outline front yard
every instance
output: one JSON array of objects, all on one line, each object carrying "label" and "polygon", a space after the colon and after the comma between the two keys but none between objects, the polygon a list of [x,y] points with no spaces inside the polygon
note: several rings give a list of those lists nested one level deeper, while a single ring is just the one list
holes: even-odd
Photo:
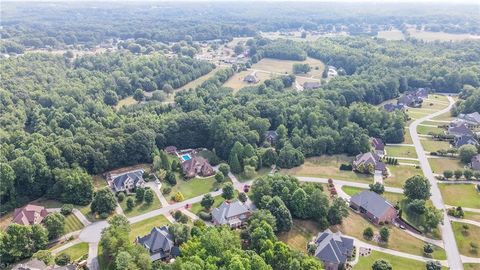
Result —
[{"label": "front yard", "polygon": [[[153,198],[154,198],[153,202],[149,205],[144,202],[138,204],[135,200],[135,194],[127,196],[126,196],[124,200],[121,202],[119,202],[119,204],[123,210],[125,215],[128,217],[132,217],[135,216],[152,211],[153,210],[161,208],[161,204],[156,194],[155,193]],[[126,200],[130,197],[135,201],[135,205],[132,210],[127,210],[127,205]]]},{"label": "front yard", "polygon": [[446,170],[451,170],[453,171],[459,169],[463,170],[465,165],[458,159],[445,157],[441,157],[437,158],[429,158],[428,160],[433,172],[436,173],[441,174]]},{"label": "front yard", "polygon": [[185,199],[196,197],[216,190],[217,189],[221,189],[224,184],[231,181],[227,180],[221,183],[217,183],[213,176],[205,178],[195,178],[187,180],[183,180],[183,179],[177,176],[177,184],[174,186],[172,186],[172,190],[169,195],[165,195],[168,201],[169,196],[173,195],[177,192],[181,192]]},{"label": "front yard", "polygon": [[369,256],[360,256],[358,263],[352,268],[354,269],[363,270],[368,269],[372,269],[372,266],[376,260],[383,259],[389,262],[394,270],[400,270],[421,269],[425,269],[425,263],[420,261],[408,259],[406,258],[394,256],[386,253],[376,251],[372,251]]},{"label": "front yard", "polygon": [[418,175],[423,175],[423,171],[419,168],[416,168],[416,166],[410,165],[388,165],[388,168],[390,172],[390,176],[384,179],[384,185],[386,186],[397,187],[403,187],[404,184],[407,179],[413,176]]},{"label": "front yard", "polygon": [[[480,247],[480,227],[469,224],[462,223],[458,222],[452,222],[452,226],[454,231],[455,237],[459,251],[463,255],[471,257],[480,257],[479,249]],[[477,247],[476,250],[471,248],[471,243],[475,243]],[[469,229],[465,230],[463,227],[463,225],[467,225]]]},{"label": "front yard", "polygon": [[445,150],[450,148],[451,147],[449,142],[447,141],[440,141],[429,138],[422,138],[421,136],[421,143],[425,151],[430,152],[432,152],[440,150]]},{"label": "front yard", "polygon": [[464,217],[462,218],[466,219],[480,222],[480,213],[465,211],[464,212]]},{"label": "front yard", "polygon": [[409,158],[417,158],[415,147],[411,146],[404,146],[392,145],[388,145],[385,147],[386,153],[386,155],[390,157],[395,157],[402,158],[400,157]]},{"label": "front yard", "polygon": [[[197,214],[201,211],[206,211],[201,205],[199,201],[198,203],[191,204],[191,206],[188,210],[195,214]],[[225,199],[221,196],[218,196],[214,197],[214,203],[211,208],[212,209],[216,208],[217,207],[225,201]],[[236,199],[236,196],[235,197]]]},{"label": "front yard", "polygon": [[71,257],[72,261],[76,260],[87,254],[89,249],[88,243],[83,242],[72,246],[60,252],[59,254],[67,254]]},{"label": "front yard", "polygon": [[417,133],[419,134],[430,135],[430,133],[438,134],[439,133],[443,133],[445,130],[443,128],[428,126],[422,126],[421,124],[417,126]]},{"label": "front yard", "polygon": [[240,182],[243,182],[259,178],[260,177],[265,176],[269,174],[271,170],[271,168],[268,168],[264,167],[262,168],[261,168],[257,171],[255,173],[253,177],[248,177],[243,173],[235,175]]},{"label": "front yard", "polygon": [[77,231],[83,228],[84,227],[80,220],[72,213],[65,218],[65,234],[72,232]]},{"label": "front yard", "polygon": [[129,239],[132,241],[138,236],[143,236],[147,234],[151,231],[153,227],[157,226],[161,226],[170,224],[170,223],[166,218],[165,216],[161,215],[146,219],[139,222],[131,224],[131,230],[129,235]]},{"label": "front yard", "polygon": [[278,236],[278,239],[284,242],[293,249],[307,254],[307,245],[320,231],[316,222],[308,220],[301,220],[295,219],[292,228],[289,232],[280,233]]},{"label": "front yard", "polygon": [[342,163],[346,163],[350,164],[354,158],[344,155],[334,155],[330,156],[324,155],[325,156],[314,157],[306,159],[304,164],[300,166],[290,169],[282,169],[280,173],[298,176],[312,177],[327,178],[332,178],[340,180],[356,182],[367,183],[373,183],[373,176],[371,175],[362,174],[351,171],[345,171],[338,169]]},{"label": "front yard", "polygon": [[438,184],[439,188],[442,194],[443,199],[446,205],[457,206],[480,209],[480,194],[475,188],[475,184]]}]

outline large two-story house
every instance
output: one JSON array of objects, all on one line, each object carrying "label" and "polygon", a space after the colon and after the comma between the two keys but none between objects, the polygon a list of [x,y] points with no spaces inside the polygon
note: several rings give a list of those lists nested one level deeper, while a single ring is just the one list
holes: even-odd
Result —
[{"label": "large two-story house", "polygon": [[142,237],[137,236],[135,242],[141,245],[149,251],[150,257],[152,261],[162,260],[165,261],[180,255],[180,251],[178,247],[174,243],[173,236],[169,232],[169,226],[163,226],[161,227],[154,227],[149,234]]},{"label": "large two-story house", "polygon": [[184,161],[181,165],[184,175],[187,178],[192,178],[198,175],[205,177],[214,175],[215,173],[214,169],[212,167],[206,159],[202,157],[198,156],[194,156],[189,159]]},{"label": "large two-story house", "polygon": [[212,220],[215,225],[227,225],[233,228],[237,228],[243,225],[247,221],[251,214],[250,209],[239,201],[232,202],[224,201],[220,206],[212,211]]},{"label": "large two-story house", "polygon": [[353,246],[354,241],[350,238],[343,237],[339,232],[334,233],[328,229],[326,231],[320,232],[314,241],[316,248],[314,255],[317,258],[322,261],[323,265],[326,270],[336,270],[346,263],[348,258],[352,256]]},{"label": "large two-story house", "polygon": [[140,168],[139,170],[131,171],[119,174],[112,174],[110,172],[107,176],[107,181],[109,186],[114,193],[119,192],[123,192],[130,193],[139,187],[142,187],[146,184],[143,178],[144,170]]}]

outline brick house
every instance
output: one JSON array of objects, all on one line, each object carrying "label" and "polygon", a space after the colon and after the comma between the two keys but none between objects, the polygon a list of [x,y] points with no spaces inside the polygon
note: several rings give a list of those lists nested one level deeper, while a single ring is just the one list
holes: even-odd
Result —
[{"label": "brick house", "polygon": [[363,191],[351,197],[350,202],[350,207],[355,210],[360,212],[362,214],[373,223],[378,225],[382,222],[384,223],[388,222],[391,223],[397,218],[398,212],[391,203],[384,199],[383,197],[376,193],[371,191]]}]

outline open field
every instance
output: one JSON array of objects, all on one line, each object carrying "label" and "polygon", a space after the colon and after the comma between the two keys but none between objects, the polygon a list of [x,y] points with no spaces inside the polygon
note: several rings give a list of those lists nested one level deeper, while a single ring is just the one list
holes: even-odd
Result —
[{"label": "open field", "polygon": [[[245,87],[258,85],[258,82],[257,84],[253,84],[249,83],[243,81],[245,76],[246,76],[252,73],[254,71],[243,71],[235,74],[223,84],[223,86],[232,88],[236,91],[240,90],[240,89]],[[260,83],[268,79],[270,79],[279,76],[263,72],[256,72],[256,75],[259,80],[259,84]]]},{"label": "open field", "polygon": [[290,33],[290,35],[283,35],[278,32],[263,32],[261,37],[265,37],[271,39],[285,39],[297,41],[314,41],[322,37],[346,36],[348,36],[347,32],[343,32],[324,34],[314,34],[308,33],[306,37],[307,38],[301,38],[301,31],[295,31]]},{"label": "open field", "polygon": [[430,133],[443,133],[445,130],[443,128],[427,126],[418,125],[417,128],[417,133],[419,134],[430,135]]},{"label": "open field", "polygon": [[436,117],[432,118],[432,120],[437,120],[448,121],[452,121],[456,118],[452,116],[450,112],[446,112],[446,113],[440,115]]},{"label": "open field", "polygon": [[[178,177],[177,178],[177,184],[171,188],[172,190],[169,196],[173,195],[178,191],[182,193],[185,199],[188,199],[194,197],[213,191],[217,188],[221,188],[226,182],[221,183],[217,183],[213,176],[212,177],[202,178],[195,178],[187,180],[184,180]],[[168,201],[168,195],[167,198]]]},{"label": "open field", "polygon": [[348,181],[356,182],[369,183],[373,183],[373,175],[368,175],[362,174],[351,171],[343,171],[339,169],[340,165],[343,163],[351,163],[354,157],[349,157],[345,155],[334,155],[330,156],[324,155],[325,156],[315,157],[305,159],[305,163],[303,165],[290,169],[282,169],[280,173],[301,176],[305,176],[325,178],[331,178]]},{"label": "open field", "polygon": [[431,113],[431,112],[415,111],[410,111],[410,109],[408,109],[407,113],[411,118],[416,119],[424,117]]},{"label": "open field", "polygon": [[387,261],[391,264],[393,269],[398,270],[422,269],[425,269],[425,263],[420,261],[408,259],[406,258],[394,256],[386,253],[376,251],[372,251],[372,253],[368,256],[360,256],[358,263],[352,268],[354,269],[363,270],[370,269],[376,260],[383,259]]},{"label": "open field", "polygon": [[445,157],[440,157],[442,158],[429,158],[428,160],[434,173],[442,174],[444,170],[450,170],[463,169],[465,165],[458,159]]},{"label": "open field", "polygon": [[254,173],[256,174],[251,178],[246,177],[244,173],[243,173],[236,175],[237,179],[241,182],[243,182],[254,179],[264,176],[269,174],[271,170],[271,168],[267,168],[263,167]]},{"label": "open field", "polygon": [[475,184],[439,184],[440,191],[441,191],[444,202],[449,205],[480,209],[480,194],[475,188]]},{"label": "open field", "polygon": [[[154,194],[154,198],[153,202],[149,205],[144,202],[138,204],[135,200],[135,195],[126,196],[124,200],[121,202],[119,202],[119,204],[123,210],[125,215],[128,217],[131,217],[139,215],[157,209],[161,208],[161,204],[156,194]],[[134,208],[133,209],[129,211],[127,208],[127,204],[126,202],[129,197],[130,197],[134,200],[135,204]]]},{"label": "open field", "polygon": [[472,220],[480,222],[480,213],[470,212],[468,211],[464,211],[464,219]]},{"label": "open field", "polygon": [[[459,251],[463,255],[473,257],[480,257],[480,252],[478,248],[480,245],[480,227],[469,224],[462,223],[458,222],[452,222],[453,232],[454,230],[455,237]],[[471,249],[471,242],[477,245],[477,251]],[[463,225],[467,225],[469,229],[465,230],[463,227]]]},{"label": "open field", "polygon": [[424,101],[422,107],[417,109],[411,109],[413,110],[421,112],[425,111],[426,112],[433,110],[437,110],[437,111],[445,108],[448,107],[448,101],[439,101],[432,99],[428,99]]},{"label": "open field", "polygon": [[208,73],[194,80],[179,88],[175,89],[175,92],[181,91],[186,89],[190,89],[190,88],[194,89],[198,86],[200,85],[207,80],[218,71],[223,68],[219,67],[217,67]]},{"label": "open field", "polygon": [[[381,195],[383,197],[394,205],[398,202],[404,199],[404,195],[403,194],[388,192],[386,192]],[[360,192],[366,190],[357,187],[345,186],[343,186],[342,189],[345,193],[351,196],[356,194]]]},{"label": "open field", "polygon": [[379,31],[377,35],[378,38],[382,38],[388,40],[404,40],[405,37],[401,31],[397,29],[390,29],[392,30],[384,31]]},{"label": "open field", "polygon": [[[407,204],[407,202],[408,201],[404,200],[400,202],[400,206],[403,211],[402,216],[403,218],[415,227],[420,230],[423,231],[425,236],[434,239],[442,239],[441,234],[441,233],[438,228],[436,228],[429,232],[424,231],[426,221],[425,220],[425,215],[420,215],[416,213],[409,210]],[[433,204],[431,200],[427,200],[425,205],[428,207],[433,206]]]},{"label": "open field", "polygon": [[131,231],[129,235],[129,239],[132,241],[138,236],[143,236],[149,233],[153,227],[158,226],[168,225],[169,223],[165,216],[161,215],[146,219],[139,222],[132,224],[131,225]]},{"label": "open field", "polygon": [[85,242],[79,243],[68,248],[59,253],[60,254],[69,254],[72,260],[76,260],[83,256],[84,255],[88,254],[88,248],[89,250],[88,243]]},{"label": "open field", "polygon": [[480,264],[468,263],[464,264],[463,263],[464,270],[480,270]]},{"label": "open field", "polygon": [[77,231],[83,228],[84,227],[80,220],[73,214],[69,214],[65,219],[65,234],[72,232]]},{"label": "open field", "polygon": [[429,152],[436,151],[444,149],[449,149],[450,147],[450,143],[446,141],[441,141],[435,140],[431,138],[422,138],[421,136],[421,143],[425,151]]},{"label": "open field", "polygon": [[391,175],[388,177],[384,179],[384,185],[386,186],[397,187],[403,187],[404,184],[407,179],[413,176],[418,175],[423,175],[423,173],[421,169],[411,165],[388,165],[388,169],[389,169]]},{"label": "open field", "polygon": [[320,230],[317,223],[313,221],[305,220],[301,220],[295,219],[292,228],[289,232],[280,233],[278,236],[279,239],[287,244],[293,249],[302,252],[307,253],[307,245],[312,239],[312,238],[316,236]]},{"label": "open field", "polygon": [[411,146],[405,146],[391,145],[387,145],[385,148],[387,154],[385,155],[392,157],[398,157],[413,158],[417,158],[417,153],[416,155],[415,147]]},{"label": "open field", "polygon": [[309,64],[311,68],[311,71],[305,74],[298,74],[298,76],[311,77],[315,78],[320,79],[325,66],[321,61],[313,58],[307,57],[308,58],[304,61],[283,60],[268,58],[264,58],[258,62],[252,65],[251,69],[255,70],[266,71],[274,73],[285,74],[293,74],[293,65],[297,63]]},{"label": "open field", "polygon": [[467,34],[454,34],[442,32],[434,32],[419,30],[414,29],[416,28],[412,28],[408,29],[408,31],[411,36],[415,38],[424,40],[425,41],[437,41],[435,40],[444,41],[460,41],[468,39],[480,39],[480,36],[478,36]]},{"label": "open field", "polygon": [[122,106],[126,106],[135,104],[139,103],[132,97],[134,96],[129,96],[125,98],[118,101],[117,105],[114,107],[117,109],[121,108]]},{"label": "open field", "polygon": [[[408,253],[420,256],[423,256],[423,248],[426,243],[393,226],[387,226],[390,230],[390,236],[388,244],[380,244],[374,241],[369,241],[363,238],[363,232],[365,228],[372,227],[375,234],[379,234],[379,229],[381,228],[375,226],[359,215],[350,210],[349,211],[349,217],[345,218],[342,224],[332,227],[332,230],[336,231],[340,230],[342,233],[359,239],[370,244]],[[444,250],[438,247],[434,247],[433,258],[441,260],[447,258]]]}]

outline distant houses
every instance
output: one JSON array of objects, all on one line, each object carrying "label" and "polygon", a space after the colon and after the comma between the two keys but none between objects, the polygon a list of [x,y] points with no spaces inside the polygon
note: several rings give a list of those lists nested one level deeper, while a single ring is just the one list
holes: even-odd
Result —
[{"label": "distant houses", "polygon": [[373,174],[382,173],[383,175],[388,174],[387,168],[385,164],[381,161],[381,157],[378,154],[370,152],[360,154],[356,156],[354,161],[353,162],[353,169],[359,172],[364,173],[369,173]]},{"label": "distant houses", "polygon": [[24,262],[20,263],[16,265],[11,268],[13,270],[76,270],[77,266],[73,264],[69,264],[64,266],[52,266],[47,265],[42,261],[34,258]]},{"label": "distant houses", "polygon": [[383,139],[377,138],[372,138],[371,140],[372,146],[374,150],[374,153],[381,157],[383,157],[385,154],[385,146],[382,140]]},{"label": "distant houses", "polygon": [[464,114],[460,114],[458,115],[458,119],[460,119],[465,122],[467,126],[471,128],[480,127],[480,113],[478,112],[472,112],[474,113]]},{"label": "distant houses", "polygon": [[474,156],[471,161],[470,165],[473,170],[477,170],[480,171],[480,154],[478,154]]},{"label": "distant houses", "polygon": [[323,232],[319,233],[314,241],[316,248],[314,255],[317,258],[322,262],[326,270],[335,270],[343,268],[342,266],[346,263],[348,258],[352,257],[353,245],[354,241],[350,238],[343,237],[340,233],[334,233],[328,229]]},{"label": "distant houses", "polygon": [[366,190],[356,194],[350,198],[350,207],[355,210],[358,211],[371,221],[373,223],[378,225],[381,223],[391,223],[397,218],[398,212],[391,203],[386,200],[381,196],[375,192]]},{"label": "distant houses", "polygon": [[424,99],[428,98],[428,92],[429,91],[424,88],[420,88],[414,91],[406,91],[403,95],[399,97],[397,101],[397,105],[401,105],[411,107],[421,107],[422,104]]},{"label": "distant houses", "polygon": [[121,192],[126,192],[127,194],[132,193],[135,189],[140,187],[144,187],[145,183],[143,177],[144,171],[143,169],[135,170],[119,174],[113,174],[111,173],[107,174],[107,181],[108,185],[114,193]]},{"label": "distant houses", "polygon": [[40,224],[43,220],[49,213],[45,207],[31,204],[28,204],[23,207],[15,209],[13,214],[13,218],[12,222],[21,225],[29,225]]},{"label": "distant houses", "polygon": [[135,242],[141,245],[149,251],[150,257],[152,261],[162,260],[165,261],[180,255],[180,251],[178,247],[174,243],[173,236],[170,234],[168,226],[163,226],[161,227],[154,227],[149,234],[142,237],[137,237]]},{"label": "distant houses", "polygon": [[243,81],[248,83],[255,84],[259,82],[259,80],[257,76],[256,77],[256,73],[255,71],[250,74],[244,77]]},{"label": "distant houses", "polygon": [[275,145],[277,141],[278,135],[278,133],[274,130],[270,130],[266,132],[265,133],[264,138],[266,142],[267,142],[271,145]]},{"label": "distant houses", "polygon": [[215,225],[227,225],[231,228],[237,228],[243,225],[247,221],[251,214],[250,209],[238,200],[233,202],[225,201],[218,207],[212,211],[212,220]]}]

